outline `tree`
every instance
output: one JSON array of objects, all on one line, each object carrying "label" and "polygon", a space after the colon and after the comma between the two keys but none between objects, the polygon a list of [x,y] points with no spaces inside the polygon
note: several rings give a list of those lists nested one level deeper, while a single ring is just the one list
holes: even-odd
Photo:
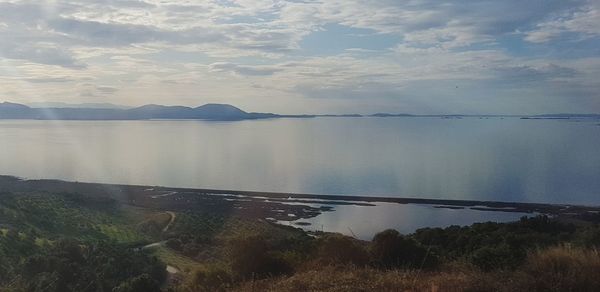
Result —
[{"label": "tree", "polygon": [[142,274],[142,275],[132,278],[126,281],[113,289],[114,292],[160,292],[160,286],[158,282],[150,277],[150,275],[146,274]]},{"label": "tree", "polygon": [[368,263],[368,253],[356,240],[339,234],[335,234],[333,235],[325,236],[320,243],[318,251],[318,258],[326,264],[347,264],[364,265]]},{"label": "tree", "polygon": [[375,235],[373,239],[371,253],[376,265],[386,268],[411,267],[413,268],[430,267],[434,265],[436,261],[436,259],[433,255],[429,254],[427,249],[414,240],[402,235],[397,231],[392,229],[388,229]]},{"label": "tree", "polygon": [[231,246],[231,250],[230,254],[231,258],[231,265],[232,271],[242,278],[260,278],[268,276],[283,274],[290,272],[291,268],[290,266],[271,252],[269,252],[267,243],[265,239],[259,236],[253,236],[245,238],[234,240]]}]

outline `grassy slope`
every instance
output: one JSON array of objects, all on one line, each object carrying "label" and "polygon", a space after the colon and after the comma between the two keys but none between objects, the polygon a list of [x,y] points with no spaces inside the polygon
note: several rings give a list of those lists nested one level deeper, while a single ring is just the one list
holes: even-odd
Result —
[{"label": "grassy slope", "polygon": [[231,242],[241,238],[256,236],[261,236],[273,243],[277,243],[308,240],[308,236],[303,232],[297,229],[276,225],[266,221],[237,217],[224,217],[214,214],[181,213],[177,213],[177,218],[169,230],[160,236],[164,239],[194,238],[198,242],[189,253],[184,246],[177,250],[163,246],[154,249],[159,257],[166,263],[178,268],[186,275],[191,274],[194,270],[203,268],[207,265],[228,265],[229,257],[229,246]]},{"label": "grassy slope", "polygon": [[[85,242],[93,242],[103,240],[113,241],[134,246],[138,246],[162,240],[161,236],[150,232],[144,232],[140,226],[144,224],[155,223],[160,230],[169,222],[170,216],[164,212],[120,205],[113,208],[96,208],[83,205],[73,201],[61,194],[39,193],[27,193],[11,194],[5,193],[0,196],[0,223],[1,228],[0,243],[10,229],[17,230],[25,240],[28,236],[33,236],[35,241],[38,245],[51,244],[56,238],[63,237],[73,238]],[[157,254],[162,256],[173,253],[168,251]]]},{"label": "grassy slope", "polygon": [[[201,235],[208,241],[200,247],[201,252],[190,256],[162,245],[148,250],[165,263],[180,269],[180,278],[186,279],[193,271],[215,263],[226,265],[227,259],[227,245],[232,239],[261,234],[276,242],[293,236],[306,236],[297,230],[278,226],[263,221],[231,217],[227,218],[213,214],[176,213],[177,218],[167,232],[163,232],[163,228],[169,223],[171,216],[162,210],[153,210],[117,204],[104,204],[93,201],[89,202],[80,200],[79,195],[38,192],[0,193],[0,260],[10,259],[5,265],[12,265],[33,253],[39,252],[47,246],[52,246],[58,238],[72,238],[82,242],[92,244],[99,241],[109,241],[134,247],[178,237],[183,234]],[[21,242],[32,242],[38,247],[34,250],[20,253],[14,249],[14,242],[8,242],[6,235],[10,230],[15,231],[19,234]]]},{"label": "grassy slope", "polygon": [[3,223],[8,226],[34,234],[40,240],[52,240],[59,236],[67,236],[84,241],[107,240],[112,240],[122,243],[130,243],[150,241],[149,237],[137,231],[126,210],[118,208],[95,208],[79,204],[59,194],[37,193],[23,193],[21,194],[3,194],[0,203],[0,212]]}]

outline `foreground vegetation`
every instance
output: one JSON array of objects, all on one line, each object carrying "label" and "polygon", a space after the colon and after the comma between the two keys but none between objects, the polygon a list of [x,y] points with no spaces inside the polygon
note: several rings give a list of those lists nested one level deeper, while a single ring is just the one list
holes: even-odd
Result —
[{"label": "foreground vegetation", "polygon": [[22,192],[0,194],[0,291],[295,291],[304,290],[355,291],[377,290],[386,291],[600,291],[600,256],[597,249],[600,245],[600,227],[591,220],[567,221],[540,216],[511,223],[481,223],[466,227],[426,228],[405,236],[393,230],[382,231],[368,242],[337,234],[316,233],[310,234],[292,227],[277,225],[260,219],[206,212],[152,210],[124,205],[108,197],[66,193]]},{"label": "foreground vegetation", "polygon": [[2,233],[0,237],[0,287],[6,290],[19,291],[110,291],[114,288],[118,291],[127,291],[132,287],[144,287],[146,291],[158,291],[166,276],[164,264],[145,251],[133,252],[131,248],[147,240],[143,234],[136,231],[134,227],[119,209],[116,203],[109,199],[88,197],[70,194],[26,193],[17,194],[9,193],[0,193],[0,221]]},{"label": "foreground vegetation", "polygon": [[381,270],[368,267],[346,266],[328,266],[299,272],[289,277],[282,277],[248,282],[234,290],[239,291],[507,291],[600,291],[600,281],[597,277],[600,266],[600,258],[597,252],[578,248],[560,247],[554,247],[547,249],[533,252],[522,265],[513,270],[502,270],[491,272],[485,272],[463,263],[452,263],[433,270],[422,270],[400,269]]},{"label": "foreground vegetation", "polygon": [[255,236],[229,241],[229,265],[209,265],[198,269],[182,284],[175,289],[181,291],[204,291],[227,290],[250,291],[487,291],[599,291],[600,255],[596,249],[600,244],[600,228],[596,225],[562,223],[544,216],[525,218],[513,223],[480,223],[468,227],[426,228],[406,236],[394,230],[386,230],[376,235],[370,243],[335,234],[322,234],[304,241],[294,241],[293,245],[259,236]]}]

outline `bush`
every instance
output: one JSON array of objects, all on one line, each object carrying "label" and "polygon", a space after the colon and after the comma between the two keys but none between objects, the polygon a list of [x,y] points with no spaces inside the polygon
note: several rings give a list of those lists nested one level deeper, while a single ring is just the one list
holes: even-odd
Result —
[{"label": "bush", "polygon": [[321,239],[318,246],[318,253],[317,257],[319,262],[326,264],[343,264],[366,265],[368,262],[369,257],[367,252],[364,247],[360,245],[357,241],[348,237],[336,234],[328,235]]},{"label": "bush", "polygon": [[[440,256],[447,260],[466,260],[481,267],[492,268],[497,267],[508,268],[515,268],[524,263],[530,250],[556,245],[560,243],[574,241],[577,228],[571,224],[562,223],[558,220],[543,216],[525,217],[516,222],[506,223],[496,223],[490,222],[478,223],[465,227],[453,226],[446,228],[426,228],[417,230],[411,237],[421,243],[431,247],[435,254]],[[592,245],[597,240],[597,236],[592,231],[579,234],[580,240],[583,245]]]},{"label": "bush", "polygon": [[158,237],[162,233],[162,229],[160,225],[157,222],[153,221],[146,221],[139,224],[137,229],[141,232],[149,235]]},{"label": "bush", "polygon": [[506,268],[516,268],[520,263],[520,257],[516,255],[516,251],[511,250],[507,245],[501,245],[503,246],[488,247],[484,247],[477,250],[473,252],[470,258],[470,262],[477,267],[484,271],[489,271]]},{"label": "bush", "polygon": [[121,284],[113,289],[113,292],[160,292],[160,286],[158,282],[150,277],[148,274],[143,274],[133,278]]},{"label": "bush", "polygon": [[597,226],[593,226],[585,228],[576,232],[575,242],[579,245],[586,247],[600,247],[600,226],[595,225]]},{"label": "bush", "polygon": [[112,242],[98,242],[93,245],[85,245],[75,240],[61,238],[46,250],[24,258],[14,269],[19,272],[20,276],[17,280],[16,287],[23,287],[15,290],[36,291],[109,291],[115,287],[120,287],[118,291],[158,291],[149,288],[154,287],[158,288],[165,278],[165,265],[143,251],[133,252],[124,245],[116,244]]},{"label": "bush", "polygon": [[231,260],[231,269],[238,277],[245,278],[250,278],[254,279],[283,274],[290,273],[292,269],[290,266],[273,252],[269,251],[269,248],[265,239],[259,236],[253,236],[245,238],[233,240],[231,244],[231,250],[230,254]]},{"label": "bush", "polygon": [[195,270],[188,281],[184,285],[184,291],[223,291],[227,289],[230,285],[232,281],[230,274],[224,269],[218,266],[210,266]]},{"label": "bush", "polygon": [[169,248],[177,251],[181,251],[182,249],[182,244],[181,240],[175,238],[171,238],[166,241],[165,245]]},{"label": "bush", "polygon": [[414,240],[402,235],[396,230],[389,229],[375,235],[372,242],[371,254],[375,265],[385,268],[412,267],[410,268],[433,267],[437,262],[437,257],[429,253],[427,249]]}]

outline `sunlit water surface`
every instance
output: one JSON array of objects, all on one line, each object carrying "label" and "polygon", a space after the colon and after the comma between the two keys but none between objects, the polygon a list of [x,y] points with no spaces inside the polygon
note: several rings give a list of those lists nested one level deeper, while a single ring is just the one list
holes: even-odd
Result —
[{"label": "sunlit water surface", "polygon": [[[313,119],[282,119],[230,122],[184,121],[35,121],[8,120],[0,121],[0,173],[30,178],[52,178],[80,181],[262,191],[379,196],[586,204],[600,205],[600,127],[597,120],[523,120],[516,118],[494,119],[386,118],[317,118]],[[431,220],[422,216],[423,212],[403,210],[396,218],[405,221]]]},{"label": "sunlit water surface", "polygon": [[350,205],[334,206],[334,212],[325,212],[319,216],[308,219],[299,219],[291,222],[283,221],[278,223],[293,226],[309,231],[320,231],[341,233],[365,240],[371,240],[376,233],[389,228],[395,229],[404,234],[409,234],[420,228],[431,227],[438,227],[442,228],[454,225],[466,226],[482,221],[505,222],[515,221],[524,216],[534,216],[534,214],[515,212],[489,211],[474,210],[469,208],[458,209],[450,208],[441,208],[429,205],[386,203],[376,203],[376,206],[364,206]]}]

